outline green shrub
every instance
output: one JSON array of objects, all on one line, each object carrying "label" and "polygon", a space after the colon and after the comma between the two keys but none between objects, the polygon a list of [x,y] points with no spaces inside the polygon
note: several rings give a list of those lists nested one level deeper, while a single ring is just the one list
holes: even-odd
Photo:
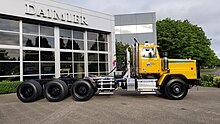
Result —
[{"label": "green shrub", "polygon": [[0,83],[0,94],[15,93],[17,88],[21,82],[19,81],[3,81],[1,82]]},{"label": "green shrub", "polygon": [[213,82],[214,86],[219,87],[220,87],[220,76],[216,76],[213,78]]},{"label": "green shrub", "polygon": [[212,75],[202,75],[201,77],[201,81],[199,85],[207,87],[211,87],[215,85],[214,84],[213,82],[214,76]]}]

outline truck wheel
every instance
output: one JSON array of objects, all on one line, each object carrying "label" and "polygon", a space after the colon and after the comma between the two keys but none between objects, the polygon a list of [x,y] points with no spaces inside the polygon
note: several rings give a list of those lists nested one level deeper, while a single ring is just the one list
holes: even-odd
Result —
[{"label": "truck wheel", "polygon": [[50,81],[45,85],[43,93],[45,98],[49,101],[52,102],[57,102],[62,100],[66,97],[68,92],[68,88],[65,82],[60,80],[54,80]]},{"label": "truck wheel", "polygon": [[186,96],[188,92],[188,88],[186,84],[183,80],[179,79],[173,79],[169,81],[166,85],[164,91],[166,92],[164,92],[167,97],[172,100],[178,100],[182,99]]},{"label": "truck wheel", "polygon": [[41,96],[42,92],[42,88],[41,86],[37,81],[33,80],[30,80],[26,81],[20,84],[17,89],[17,97],[23,102],[31,102],[35,101]]},{"label": "truck wheel", "polygon": [[84,80],[79,80],[75,82],[74,81],[74,85],[73,83],[71,90],[71,93],[74,99],[78,101],[86,101],[88,100],[93,96],[94,92],[93,86],[88,82]]}]

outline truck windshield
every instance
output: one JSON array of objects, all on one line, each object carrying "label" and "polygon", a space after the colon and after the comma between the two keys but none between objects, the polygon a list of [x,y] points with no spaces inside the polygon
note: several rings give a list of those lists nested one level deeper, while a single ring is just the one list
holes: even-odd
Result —
[{"label": "truck windshield", "polygon": [[142,51],[142,57],[147,58],[151,58],[156,57],[155,53],[154,48],[143,48]]}]

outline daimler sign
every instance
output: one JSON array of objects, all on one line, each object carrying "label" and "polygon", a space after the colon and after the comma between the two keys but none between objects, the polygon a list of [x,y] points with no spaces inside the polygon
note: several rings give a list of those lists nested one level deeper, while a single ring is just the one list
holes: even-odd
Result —
[{"label": "daimler sign", "polygon": [[81,16],[83,15],[78,15],[74,13],[70,12],[65,12],[56,10],[52,8],[39,8],[33,5],[29,4],[25,4],[26,9],[25,14],[30,15],[35,15],[39,17],[46,18],[54,20],[57,20],[66,22],[79,24],[84,25],[88,25],[86,18],[87,17]]}]

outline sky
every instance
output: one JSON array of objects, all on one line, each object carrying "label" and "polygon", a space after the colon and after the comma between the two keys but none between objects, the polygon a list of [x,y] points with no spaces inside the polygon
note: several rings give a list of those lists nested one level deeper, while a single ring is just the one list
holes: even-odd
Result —
[{"label": "sky", "polygon": [[219,58],[220,58],[220,6],[219,8],[220,1],[218,0],[54,0],[62,3],[69,4],[76,6],[81,7],[88,9],[113,15],[121,14],[142,13],[152,12],[156,12],[156,16],[157,20],[161,20],[166,18],[168,17],[172,19],[179,20],[183,20],[188,19],[191,23],[200,26],[198,27],[202,27],[205,32],[207,37],[210,39],[212,39],[211,42],[212,43],[211,47]]}]

